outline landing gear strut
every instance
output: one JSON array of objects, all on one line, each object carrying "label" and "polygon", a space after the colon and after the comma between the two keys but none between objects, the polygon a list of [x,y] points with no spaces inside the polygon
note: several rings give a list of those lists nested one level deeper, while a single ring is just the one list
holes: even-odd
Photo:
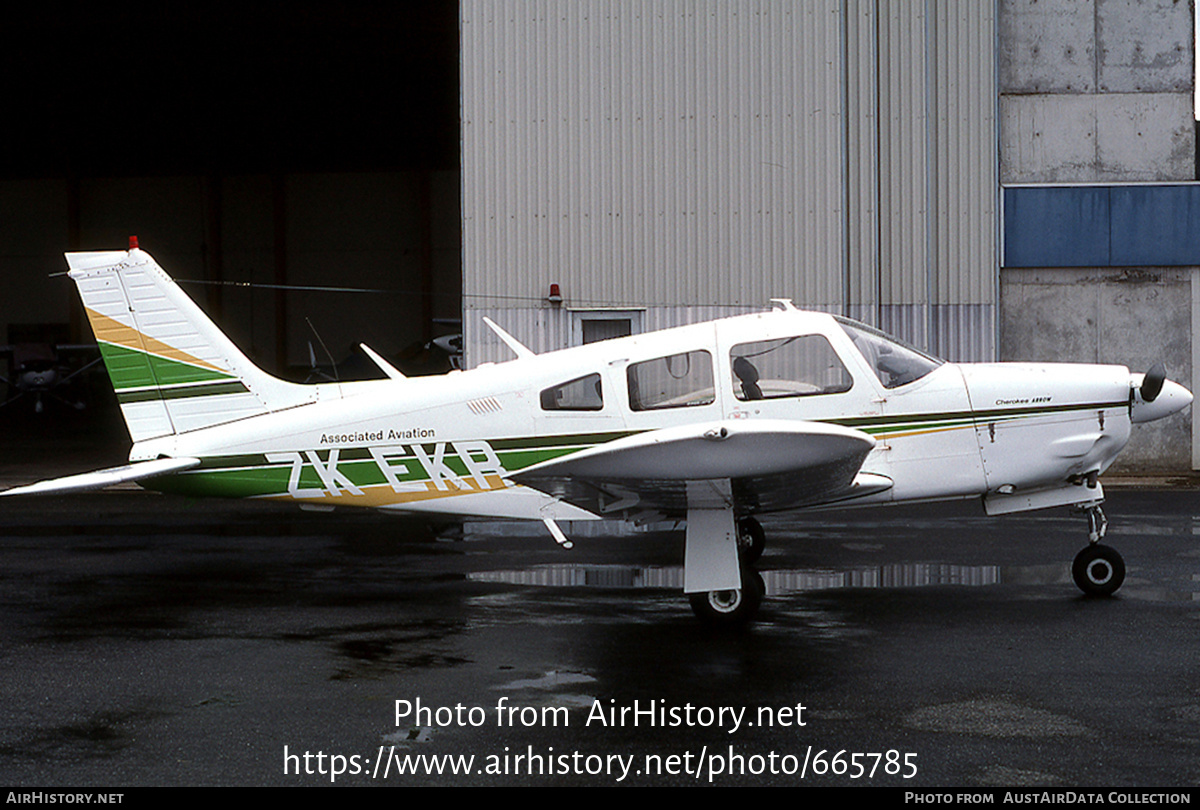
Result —
[{"label": "landing gear strut", "polygon": [[1089,525],[1089,545],[1079,552],[1072,566],[1072,575],[1077,586],[1088,596],[1109,596],[1119,589],[1125,577],[1125,564],[1120,554],[1114,549],[1098,542],[1105,536],[1108,522],[1098,504],[1086,508]]},{"label": "landing gear strut", "polygon": [[740,625],[750,621],[756,615],[766,591],[763,579],[750,565],[762,555],[766,535],[758,521],[751,517],[736,518],[729,483],[719,481],[715,483],[689,483],[689,503],[684,561],[684,590],[697,617],[708,624],[720,626]]}]

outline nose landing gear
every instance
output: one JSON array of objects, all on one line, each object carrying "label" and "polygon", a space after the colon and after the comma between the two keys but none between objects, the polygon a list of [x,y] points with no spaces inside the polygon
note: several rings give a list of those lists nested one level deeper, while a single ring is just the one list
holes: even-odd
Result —
[{"label": "nose landing gear", "polygon": [[1089,524],[1089,545],[1079,552],[1072,565],[1072,574],[1076,585],[1088,596],[1109,596],[1121,587],[1125,576],[1125,565],[1122,557],[1116,550],[1098,541],[1104,537],[1107,527],[1107,521],[1099,505],[1093,505],[1085,508]]}]

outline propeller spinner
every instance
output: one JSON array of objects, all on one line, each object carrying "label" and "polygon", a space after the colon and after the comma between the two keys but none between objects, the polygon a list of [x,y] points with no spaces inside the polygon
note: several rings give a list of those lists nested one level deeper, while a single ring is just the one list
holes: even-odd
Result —
[{"label": "propeller spinner", "polygon": [[1160,362],[1155,364],[1143,375],[1134,375],[1131,381],[1131,422],[1142,423],[1159,419],[1177,412],[1192,402],[1192,393],[1177,383],[1167,379],[1165,365]]}]

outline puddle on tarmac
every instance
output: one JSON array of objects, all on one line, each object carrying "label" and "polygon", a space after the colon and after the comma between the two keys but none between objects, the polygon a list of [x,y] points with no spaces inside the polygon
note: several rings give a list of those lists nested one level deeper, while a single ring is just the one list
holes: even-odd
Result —
[{"label": "puddle on tarmac", "polygon": [[[769,596],[833,589],[856,588],[905,588],[939,586],[960,586],[979,587],[1005,584],[1036,585],[1070,584],[1072,580],[1069,563],[1027,566],[961,565],[938,563],[899,563],[844,569],[760,570]],[[475,572],[466,576],[473,581],[539,587],[618,589],[683,589],[683,566],[648,567],[619,565],[551,564],[518,569]],[[1120,593],[1123,597],[1149,601],[1200,601],[1200,580],[1194,582],[1192,590],[1178,590],[1141,580],[1132,573]]]}]

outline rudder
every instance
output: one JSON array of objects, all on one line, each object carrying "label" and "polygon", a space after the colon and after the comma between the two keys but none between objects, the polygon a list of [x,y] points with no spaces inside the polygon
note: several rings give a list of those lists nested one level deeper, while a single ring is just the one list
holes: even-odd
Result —
[{"label": "rudder", "polygon": [[276,379],[253,364],[159,266],[150,255],[134,246],[131,250],[66,254],[70,277],[76,282],[133,442],[204,428],[308,402],[315,393],[312,388]]}]

